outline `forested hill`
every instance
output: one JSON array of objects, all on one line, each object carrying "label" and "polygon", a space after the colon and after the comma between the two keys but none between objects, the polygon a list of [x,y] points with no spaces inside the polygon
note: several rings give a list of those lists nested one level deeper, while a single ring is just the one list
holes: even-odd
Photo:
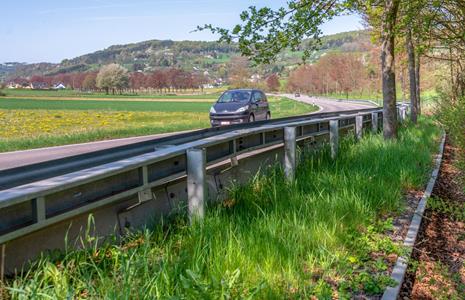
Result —
[{"label": "forested hill", "polygon": [[[0,64],[0,79],[14,76],[53,75],[61,73],[80,72],[95,70],[106,64],[117,63],[122,65],[131,71],[151,71],[155,69],[167,67],[177,67],[187,70],[197,70],[215,73],[221,72],[221,68],[227,64],[233,56],[239,55],[236,45],[228,45],[215,42],[195,41],[151,40],[137,43],[111,46],[105,49],[71,59],[66,59],[58,64],[45,63],[37,64],[17,64],[13,67],[3,68]],[[323,37],[321,50],[312,57],[314,61],[324,52],[333,51],[351,52],[356,51],[366,51],[371,45],[368,31],[352,31]],[[295,53],[287,52],[281,55],[273,68],[279,71],[296,64],[300,62],[300,52]],[[301,50],[305,49],[305,41]]]}]

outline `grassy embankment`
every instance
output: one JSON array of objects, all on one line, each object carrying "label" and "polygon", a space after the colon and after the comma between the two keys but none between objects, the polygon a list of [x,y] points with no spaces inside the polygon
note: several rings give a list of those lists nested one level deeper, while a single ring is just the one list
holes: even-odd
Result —
[{"label": "grassy embankment", "polygon": [[286,299],[310,298],[313,294],[320,299],[345,298],[360,294],[379,294],[390,281],[387,275],[388,257],[401,252],[400,246],[392,242],[384,233],[391,228],[391,217],[401,211],[405,204],[403,194],[406,190],[423,188],[432,165],[432,155],[437,152],[439,129],[429,120],[422,119],[417,127],[401,128],[398,141],[385,142],[380,135],[366,137],[359,143],[347,140],[342,143],[339,157],[332,161],[327,147],[320,152],[307,154],[298,168],[295,182],[287,185],[279,168],[254,177],[247,186],[232,188],[229,199],[223,203],[209,206],[203,223],[189,226],[185,216],[173,216],[173,220],[133,234],[117,245],[105,244],[100,248],[92,247],[96,240],[88,239],[89,250],[71,251],[53,256],[45,256],[29,271],[8,282],[8,291],[14,299],[25,298],[126,298],[149,299],[157,298],[196,299],[227,299],[231,298]]},{"label": "grassy embankment", "polygon": [[[137,136],[194,129],[209,127],[209,117],[208,113],[211,105],[216,99],[211,97],[206,100],[177,101],[180,99],[165,98],[158,101],[116,100],[85,100],[23,99],[4,98],[0,99],[0,122],[2,126],[0,130],[0,152],[92,141],[133,136]],[[317,107],[305,104],[284,98],[270,97],[271,110],[273,118],[295,115],[316,111]]]}]

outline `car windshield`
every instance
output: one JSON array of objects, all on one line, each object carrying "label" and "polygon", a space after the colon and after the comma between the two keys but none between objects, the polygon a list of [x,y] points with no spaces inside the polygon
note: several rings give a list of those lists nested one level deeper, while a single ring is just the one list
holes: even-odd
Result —
[{"label": "car windshield", "polygon": [[249,101],[251,93],[250,91],[227,91],[219,98],[218,103],[240,102],[245,102]]}]

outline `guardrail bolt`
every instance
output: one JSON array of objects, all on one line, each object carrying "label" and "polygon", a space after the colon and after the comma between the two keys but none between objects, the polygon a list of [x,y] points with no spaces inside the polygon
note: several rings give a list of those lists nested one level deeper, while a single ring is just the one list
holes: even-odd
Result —
[{"label": "guardrail bolt", "polygon": [[371,114],[372,124],[372,132],[375,134],[377,134],[379,131],[378,116],[378,113],[376,112],[375,112]]},{"label": "guardrail bolt", "polygon": [[361,115],[357,115],[355,119],[356,119],[355,129],[356,135],[357,140],[361,140],[363,135],[363,116]]},{"label": "guardrail bolt", "polygon": [[206,195],[206,157],[204,149],[190,149],[186,151],[187,157],[187,182],[188,204],[188,210],[190,222],[196,222],[194,221],[203,219],[204,215]]},{"label": "guardrail bolt", "polygon": [[337,156],[338,149],[339,129],[339,121],[337,120],[331,120],[329,121],[330,129],[330,142],[331,152],[331,156],[334,160]]},{"label": "guardrail bolt", "polygon": [[296,160],[296,127],[285,127],[284,130],[284,171],[287,181],[293,181],[295,176]]}]

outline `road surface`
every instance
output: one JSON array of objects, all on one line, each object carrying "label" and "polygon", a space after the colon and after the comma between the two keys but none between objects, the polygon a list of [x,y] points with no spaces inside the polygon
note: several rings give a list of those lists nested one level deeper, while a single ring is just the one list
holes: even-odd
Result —
[{"label": "road surface", "polygon": [[107,149],[114,147],[121,146],[163,137],[179,133],[181,132],[167,133],[136,137],[125,138],[108,140],[84,143],[50,147],[1,153],[0,154],[0,171],[8,169],[46,161],[56,159]]},{"label": "road surface", "polygon": [[316,105],[320,107],[319,113],[334,112],[338,111],[353,110],[363,109],[376,107],[377,106],[373,103],[361,101],[349,101],[333,99],[329,99],[325,98],[302,95],[300,97],[296,97],[290,94],[283,94],[280,96],[283,96],[297,101],[306,103]]},{"label": "road surface", "polygon": [[[91,152],[107,149],[118,146],[126,145],[175,134],[175,133],[160,134],[145,136],[110,140],[86,143],[52,147],[28,150],[0,153],[0,171],[13,168],[42,162],[54,159],[58,159]],[[280,95],[298,101],[319,106],[320,108],[319,112],[331,112],[349,110],[354,110],[375,107],[369,103],[363,103],[342,101],[313,97],[302,95],[299,98],[289,94]]]}]

